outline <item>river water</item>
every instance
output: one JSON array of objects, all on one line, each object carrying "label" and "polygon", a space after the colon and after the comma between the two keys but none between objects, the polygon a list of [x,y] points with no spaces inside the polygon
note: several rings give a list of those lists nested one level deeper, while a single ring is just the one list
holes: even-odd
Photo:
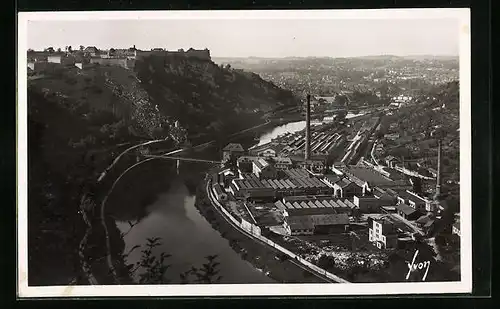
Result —
[{"label": "river water", "polygon": [[[172,255],[167,261],[171,266],[167,272],[168,279],[173,283],[180,283],[180,273],[188,270],[193,266],[199,267],[206,262],[205,257],[209,255],[219,255],[221,282],[226,284],[233,283],[270,283],[275,282],[262,272],[240,257],[230,246],[228,240],[222,237],[198,211],[195,206],[195,191],[186,184],[186,179],[201,181],[201,174],[210,167],[205,163],[190,163],[182,162],[177,170],[176,161],[154,160],[136,168],[137,169],[123,177],[108,200],[110,205],[107,210],[114,217],[120,231],[125,234],[124,240],[126,253],[136,245],[144,246],[148,238],[161,237],[161,244],[154,253],[158,255],[162,252]],[[288,132],[295,132],[304,129],[306,121],[300,121],[271,128],[260,136],[259,144],[267,143],[273,138]],[[126,262],[131,264],[139,261],[142,253],[140,249],[131,252]],[[206,159],[213,159],[219,155],[213,152],[204,154]],[[135,225],[131,228],[131,223]]]}]

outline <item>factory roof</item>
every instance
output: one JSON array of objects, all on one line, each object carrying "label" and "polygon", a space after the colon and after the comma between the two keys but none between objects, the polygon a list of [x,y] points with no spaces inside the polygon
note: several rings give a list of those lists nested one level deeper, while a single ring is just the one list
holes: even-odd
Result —
[{"label": "factory roof", "polygon": [[217,194],[220,195],[224,193],[221,186],[220,187],[220,183],[219,185],[218,183],[213,186],[213,187]]},{"label": "factory roof", "polygon": [[257,156],[242,156],[237,159],[238,162],[249,161],[255,161],[259,159],[259,157]]},{"label": "factory roof", "polygon": [[322,202],[317,200],[313,203],[315,203],[315,207],[318,208],[322,208],[325,206],[321,203]]},{"label": "factory roof", "polygon": [[269,166],[269,163],[265,160],[263,158],[259,158],[258,160],[252,162],[258,167],[256,168],[258,168],[262,170],[263,169],[264,169]]},{"label": "factory roof", "polygon": [[222,149],[224,150],[222,151],[232,151],[243,152],[244,150],[243,146],[241,144],[237,143],[230,143]]},{"label": "factory roof", "polygon": [[351,178],[353,177],[361,181],[369,183],[374,186],[394,183],[390,178],[386,177],[380,173],[369,167],[357,166],[348,166],[345,171]]},{"label": "factory roof", "polygon": [[334,208],[329,207],[327,208],[287,208],[287,212],[289,215],[289,217],[302,216],[312,215],[331,214],[336,214],[336,212]]},{"label": "factory roof", "polygon": [[278,201],[273,204],[280,210],[285,210],[287,208],[283,202],[282,201]]},{"label": "factory roof", "polygon": [[358,208],[358,206],[357,206],[353,203],[347,199],[345,199],[344,202],[348,207],[353,208]]},{"label": "factory roof", "polygon": [[309,230],[314,228],[314,227],[313,223],[309,220],[308,219],[304,219],[300,221],[292,222],[288,223],[288,224],[292,230]]},{"label": "factory roof", "polygon": [[348,206],[343,202],[341,202],[343,201],[339,199],[338,201],[337,199],[337,205],[338,203],[339,207],[344,208],[349,208],[349,206]]},{"label": "factory roof", "polygon": [[329,174],[324,176],[325,180],[329,181],[331,183],[335,183],[341,179],[342,178],[337,175],[331,174]]},{"label": "factory roof", "polygon": [[352,183],[353,183],[353,182],[349,180],[344,178],[344,179],[339,180],[336,184],[342,188],[344,188],[348,186]]},{"label": "factory roof", "polygon": [[415,213],[416,211],[415,209],[405,204],[400,204],[396,207],[397,209],[397,210],[402,212],[406,215],[409,215]]},{"label": "factory roof", "polygon": [[291,217],[288,218],[287,221],[291,228],[298,228],[300,229],[305,227],[312,228],[316,226],[329,225],[345,225],[349,224],[349,219],[347,214],[319,214],[315,215],[311,215]]},{"label": "factory roof", "polygon": [[276,157],[275,159],[274,157],[274,162],[278,164],[291,164],[289,165],[293,164],[292,160],[288,157]]}]

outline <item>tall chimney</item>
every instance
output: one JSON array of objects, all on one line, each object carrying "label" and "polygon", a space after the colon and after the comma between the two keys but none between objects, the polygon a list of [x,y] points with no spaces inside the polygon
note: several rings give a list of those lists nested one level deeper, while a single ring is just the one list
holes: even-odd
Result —
[{"label": "tall chimney", "polygon": [[310,98],[311,98],[310,94],[307,94],[306,116],[306,123],[305,142],[305,160],[309,160],[310,158]]},{"label": "tall chimney", "polygon": [[440,199],[441,195],[441,182],[442,166],[441,168],[442,162],[441,164],[442,158],[441,160],[442,152],[442,143],[440,138],[438,141],[438,151],[437,174],[436,189],[434,197],[435,201],[436,200]]}]

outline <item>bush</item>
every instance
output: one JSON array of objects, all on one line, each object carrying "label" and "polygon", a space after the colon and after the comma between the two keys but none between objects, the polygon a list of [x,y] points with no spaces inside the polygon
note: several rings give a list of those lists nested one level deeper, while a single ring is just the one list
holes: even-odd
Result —
[{"label": "bush", "polygon": [[67,77],[69,78],[65,78],[65,82],[70,85],[74,85],[77,84],[77,80],[73,78]]}]

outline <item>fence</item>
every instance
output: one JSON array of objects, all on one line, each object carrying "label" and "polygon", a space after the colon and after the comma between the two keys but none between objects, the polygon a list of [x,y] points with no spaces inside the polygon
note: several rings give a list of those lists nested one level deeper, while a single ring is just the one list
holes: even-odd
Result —
[{"label": "fence", "polygon": [[285,254],[296,261],[300,263],[306,267],[324,276],[329,279],[339,283],[350,283],[350,282],[333,274],[332,274],[321,268],[304,259],[296,254],[285,248],[277,244],[271,240],[261,235],[261,228],[243,219],[238,220],[223,207],[216,198],[216,196],[210,183],[208,184],[211,189],[208,191],[210,200],[214,201],[214,205],[221,210],[224,215],[236,226],[246,232],[246,234],[263,242]]}]

